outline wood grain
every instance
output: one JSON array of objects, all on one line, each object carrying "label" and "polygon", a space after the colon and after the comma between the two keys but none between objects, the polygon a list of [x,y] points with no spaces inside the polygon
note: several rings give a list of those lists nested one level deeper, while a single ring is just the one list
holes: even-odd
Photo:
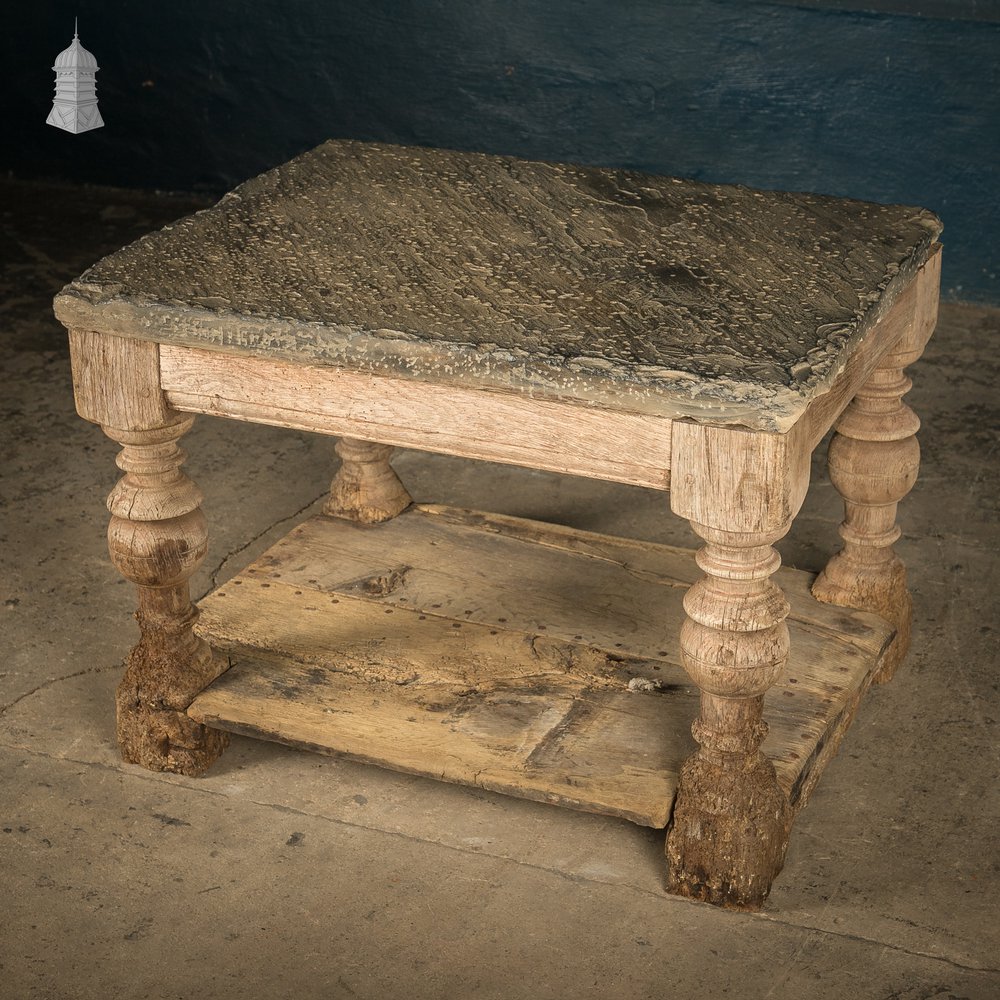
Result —
[{"label": "wood grain", "polygon": [[[793,813],[787,794],[762,747],[769,725],[764,719],[765,696],[785,675],[789,654],[788,603],[773,576],[781,561],[773,545],[787,530],[788,522],[769,531],[721,528],[693,522],[691,527],[706,541],[695,557],[704,575],[691,586],[684,598],[685,619],[679,632],[683,666],[700,691],[699,714],[691,729],[699,748],[682,764],[672,826],[667,838],[668,888],[672,892],[730,908],[759,909],[784,861]],[[721,513],[710,524],[725,523],[727,513]],[[747,474],[741,462],[734,462],[736,473]]]},{"label": "wood grain", "polygon": [[[611,815],[659,829],[667,823],[677,780],[669,762],[684,752],[686,730],[683,724],[664,727],[664,714],[653,698],[612,692],[584,692],[553,682],[477,695],[446,686],[411,688],[400,685],[383,692],[339,670],[236,652],[229,672],[196,700],[188,711],[199,723],[308,750],[337,755],[406,772],[587,811]],[[683,704],[674,701],[679,723],[683,718]]]},{"label": "wood grain", "polygon": [[[237,666],[199,696],[188,712],[198,720],[230,730],[350,756],[399,769],[620,816],[658,828],[667,822],[681,762],[695,749],[688,730],[696,712],[696,692],[681,668],[676,639],[683,619],[682,596],[697,573],[689,552],[667,546],[624,540],[526,520],[433,506],[415,506],[385,524],[366,525],[320,516],[305,522],[202,602],[199,630]],[[783,569],[777,575],[789,596],[792,653],[787,674],[765,697],[765,713],[772,724],[763,749],[772,758],[783,790],[795,806],[801,806],[892,634],[879,618],[813,602],[809,575]]]},{"label": "wood grain", "polygon": [[343,437],[336,443],[335,450],[342,461],[331,483],[330,494],[323,508],[325,514],[368,523],[376,523],[390,519],[410,505],[411,498],[389,462],[393,448],[383,444]]},{"label": "wood grain", "polygon": [[176,416],[165,401],[160,386],[159,348],[157,344],[125,337],[111,336],[82,328],[70,328],[68,332],[73,378],[74,397],[78,414],[86,420],[106,426],[131,430],[155,429],[168,424]]},{"label": "wood grain", "polygon": [[[169,405],[178,409],[352,436],[393,444],[664,489],[669,487],[671,464],[679,461],[684,472],[675,485],[674,511],[704,523],[709,508],[720,509],[733,503],[732,487],[701,477],[698,449],[719,448],[731,453],[742,432],[754,472],[740,481],[739,492],[745,494],[751,482],[768,486],[737,505],[749,514],[767,500],[766,517],[784,519],[801,504],[808,480],[790,470],[807,468],[812,450],[876,366],[880,357],[911,327],[926,341],[935,324],[941,248],[935,246],[928,261],[860,344],[826,394],[818,395],[788,435],[766,435],[722,427],[705,435],[694,423],[582,405],[531,399],[516,395],[361,374],[344,369],[230,355],[171,345],[159,347],[161,379]],[[704,495],[698,500],[682,500],[689,483]]]},{"label": "wood grain", "polygon": [[845,546],[828,563],[812,588],[816,599],[875,612],[893,625],[896,633],[877,680],[890,680],[909,650],[913,602],[907,586],[905,566],[892,547],[902,532],[896,524],[897,506],[916,482],[921,455],[916,435],[921,421],[903,399],[912,383],[903,370],[920,357],[936,318],[936,298],[924,295],[912,323],[905,329],[839,418],[827,455],[831,481],[844,498],[845,516],[839,530]]},{"label": "wood grain", "polygon": [[161,346],[161,379],[170,405],[183,411],[207,413],[468,457],[664,489],[669,485],[671,421],[665,418],[484,391],[361,373],[349,370],[253,357],[239,357],[172,345]]},{"label": "wood grain", "polygon": [[[107,500],[111,516],[108,532],[109,553],[115,568],[137,588],[140,638],[126,658],[124,674],[116,692],[118,745],[124,759],[149,769],[194,775],[203,773],[228,745],[228,736],[193,721],[185,712],[193,697],[225,669],[206,643],[192,631],[199,612],[191,601],[189,579],[205,558],[208,536],[206,520],[201,510],[202,492],[180,468],[186,456],[177,443],[195,419],[179,413],[166,413],[160,427],[148,427],[148,402],[159,400],[159,388],[147,369],[147,381],[139,381],[133,368],[131,382],[113,386],[101,396],[103,412],[125,422],[125,427],[104,426],[105,432],[123,446],[117,462],[124,473]],[[136,411],[120,404],[129,394],[140,401]],[[142,429],[126,429],[134,421]],[[108,400],[116,400],[117,409],[109,406]],[[117,379],[123,372],[111,369]]]}]

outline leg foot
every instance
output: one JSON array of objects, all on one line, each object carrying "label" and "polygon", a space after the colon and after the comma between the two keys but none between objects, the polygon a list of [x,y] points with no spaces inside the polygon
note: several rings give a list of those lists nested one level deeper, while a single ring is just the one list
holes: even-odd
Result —
[{"label": "leg foot", "polygon": [[891,679],[908,653],[911,643],[913,608],[912,597],[908,588],[906,569],[898,557],[888,566],[874,568],[852,562],[842,551],[835,556],[813,584],[812,593],[817,600],[834,605],[865,610],[878,615],[894,627],[895,633],[883,657],[881,666],[872,679],[877,683],[883,683]]},{"label": "leg foot", "polygon": [[335,448],[342,461],[331,485],[330,496],[324,508],[324,514],[367,523],[375,523],[390,520],[408,507],[412,500],[388,461],[393,451],[391,446],[348,438],[341,438]]},{"label": "leg foot", "polygon": [[782,867],[791,823],[791,811],[784,793],[779,789],[772,764],[760,752],[748,757],[730,755],[715,762],[697,754],[684,763],[680,777],[681,792],[678,797],[667,842],[669,892],[733,909],[760,909]]},{"label": "leg foot", "polygon": [[128,655],[124,674],[116,693],[118,740],[123,759],[151,770],[196,776],[204,773],[229,744],[229,734],[203,726],[189,718],[185,710],[196,695],[222,672],[224,665],[215,661],[210,647],[190,630],[196,615],[193,606],[176,617],[159,613],[150,604],[162,603],[181,594],[144,594],[146,609],[140,608],[136,615],[141,631],[141,639]]}]

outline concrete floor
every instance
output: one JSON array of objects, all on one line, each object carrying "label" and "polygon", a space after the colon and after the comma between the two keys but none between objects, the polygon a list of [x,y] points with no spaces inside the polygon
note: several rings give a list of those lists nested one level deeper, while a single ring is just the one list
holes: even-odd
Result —
[{"label": "concrete floor", "polygon": [[[663,893],[662,834],[608,820],[240,739],[202,780],[154,774],[121,764],[114,745],[112,698],[122,656],[136,636],[130,590],[106,559],[104,498],[116,479],[115,445],[74,415],[64,334],[49,310],[52,293],[100,255],[194,206],[190,200],[0,183],[2,415],[0,574],[4,652],[0,666],[0,997],[7,998],[507,998],[800,997],[916,1000],[1000,997],[997,716],[1000,369],[1000,312],[949,304],[915,378],[910,400],[922,417],[923,475],[904,508],[900,552],[910,568],[916,607],[914,651],[893,684],[872,691],[794,831],[787,861],[763,914],[732,914]],[[195,593],[227,578],[317,506],[333,465],[329,439],[202,418],[185,445],[215,534]],[[401,453],[395,463],[415,497],[536,517],[621,535],[694,544],[656,492],[415,453]],[[787,563],[815,571],[835,545],[839,506],[818,454],[812,493],[782,552]]]}]

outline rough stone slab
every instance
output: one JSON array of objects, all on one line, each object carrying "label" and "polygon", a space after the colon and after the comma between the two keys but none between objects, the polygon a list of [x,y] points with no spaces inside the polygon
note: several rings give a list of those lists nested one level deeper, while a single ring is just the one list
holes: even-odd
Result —
[{"label": "rough stone slab", "polygon": [[142,239],[94,266],[58,296],[55,309],[63,323],[124,335],[516,392],[770,430],[784,430],[835,378],[855,344],[891,304],[925,259],[942,225],[923,209],[700,183],[619,170],[533,162],[479,154],[333,140],[237,188],[214,206]]}]

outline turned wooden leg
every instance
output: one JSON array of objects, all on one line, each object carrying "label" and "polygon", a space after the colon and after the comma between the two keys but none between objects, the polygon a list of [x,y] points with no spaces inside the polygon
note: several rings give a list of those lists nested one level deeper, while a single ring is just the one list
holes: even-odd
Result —
[{"label": "turned wooden leg", "polygon": [[684,763],[667,846],[669,865],[668,887],[671,892],[734,908],[749,909],[761,906],[784,860],[791,818],[788,801],[778,785],[773,765],[759,750],[768,728],[762,719],[763,695],[782,674],[788,656],[787,603],[771,577],[781,561],[771,544],[783,535],[785,528],[767,533],[735,533],[693,523],[693,528],[706,542],[696,558],[705,575],[690,588],[684,602],[687,618],[680,633],[683,664],[701,692],[700,715],[691,729],[700,749]]},{"label": "turned wooden leg", "polygon": [[388,445],[342,437],[335,447],[342,462],[331,484],[330,496],[324,507],[325,514],[362,522],[374,523],[390,520],[411,505],[411,498],[389,462],[393,449]]},{"label": "turned wooden leg", "polygon": [[700,713],[691,730],[699,748],[682,766],[666,847],[669,891],[740,910],[759,908],[784,861],[792,814],[771,762],[760,751],[767,729],[762,717],[764,695],[784,671],[789,651],[788,604],[772,577],[781,561],[772,544],[786,533],[807,492],[810,454],[790,435],[760,433],[677,421],[672,430],[671,508],[688,520],[705,543],[696,556],[704,575],[690,587],[684,602],[686,617],[680,636],[682,663],[700,690]]},{"label": "turned wooden leg", "polygon": [[828,452],[830,478],[845,502],[845,518],[839,530],[845,546],[832,558],[811,588],[819,601],[875,612],[893,625],[896,633],[876,680],[885,681],[892,676],[909,649],[913,603],[907,587],[905,567],[891,546],[901,534],[895,522],[898,502],[910,491],[917,477],[920,453],[916,434],[920,421],[902,399],[912,384],[902,370],[920,356],[920,346],[909,347],[905,339],[885,358],[840,417]]},{"label": "turned wooden leg", "polygon": [[200,509],[202,493],[180,469],[185,456],[177,441],[192,426],[193,418],[176,412],[160,427],[132,431],[104,425],[104,432],[124,446],[117,461],[124,474],[109,496],[108,507],[112,515],[108,534],[111,559],[119,571],[138,586],[138,621],[142,637],[127,657],[125,673],[117,692],[117,734],[123,758],[150,769],[194,775],[204,772],[228,744],[227,735],[194,722],[184,712],[196,695],[221,672],[207,643],[191,631],[198,613],[189,596],[189,578],[204,559],[208,537],[205,518]]}]

